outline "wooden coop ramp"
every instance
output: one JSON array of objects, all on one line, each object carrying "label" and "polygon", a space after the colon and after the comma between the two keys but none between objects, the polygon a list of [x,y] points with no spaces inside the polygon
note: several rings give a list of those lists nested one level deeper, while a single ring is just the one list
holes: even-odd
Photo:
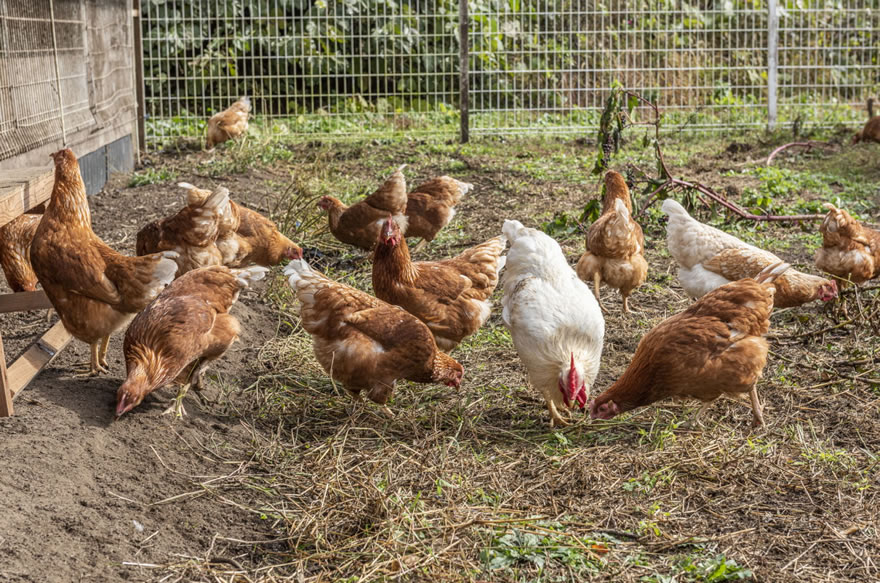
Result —
[{"label": "wooden coop ramp", "polygon": [[[59,321],[51,328],[17,360],[7,367],[3,348],[2,331],[0,331],[0,417],[13,415],[13,399],[72,339]],[[54,179],[54,171],[46,168],[24,168],[4,172],[0,178],[0,227],[24,213],[50,200]],[[0,313],[52,308],[51,304],[43,291],[0,294]]]}]

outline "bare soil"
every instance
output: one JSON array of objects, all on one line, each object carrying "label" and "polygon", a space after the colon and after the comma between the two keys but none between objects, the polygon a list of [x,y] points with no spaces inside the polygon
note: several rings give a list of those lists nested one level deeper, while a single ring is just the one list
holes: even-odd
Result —
[{"label": "bare soil", "polygon": [[[167,387],[149,396],[134,412],[114,422],[115,393],[126,374],[122,350],[122,331],[112,338],[109,358],[112,373],[95,379],[76,376],[89,357],[88,346],[75,340],[15,399],[16,416],[0,420],[5,466],[0,482],[0,496],[8,509],[0,515],[0,580],[46,582],[143,580],[122,563],[148,563],[171,556],[211,558],[212,549],[221,554],[225,543],[213,539],[218,535],[247,539],[258,527],[260,519],[249,512],[211,500],[197,485],[201,477],[233,473],[237,470],[206,453],[205,447],[239,451],[251,441],[251,433],[238,420],[231,403],[203,410],[193,393],[186,399],[187,415],[182,421],[162,414],[177,390]],[[173,183],[126,189],[127,176],[117,178],[90,200],[95,232],[114,248],[133,254],[136,231],[147,222],[175,211],[181,202],[180,191]],[[261,281],[251,290],[245,290],[231,312],[242,322],[242,337],[209,374],[212,381],[204,396],[206,400],[219,399],[222,387],[248,387],[264,370],[256,358],[260,347],[277,334],[279,315],[261,299],[266,285]],[[7,358],[10,363],[48,328],[44,311],[0,315]]]}]

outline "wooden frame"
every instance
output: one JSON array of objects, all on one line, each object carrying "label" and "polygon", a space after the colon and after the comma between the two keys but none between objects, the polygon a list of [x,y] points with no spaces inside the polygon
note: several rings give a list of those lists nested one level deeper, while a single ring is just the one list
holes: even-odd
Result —
[{"label": "wooden frame", "polygon": [[[51,328],[17,360],[7,367],[3,348],[2,333],[0,333],[0,417],[10,416],[14,413],[13,400],[72,339],[60,321]],[[54,182],[54,171],[44,168],[24,168],[4,172],[0,181],[0,226],[49,200]],[[52,308],[51,304],[43,291],[0,294],[0,313]]]}]

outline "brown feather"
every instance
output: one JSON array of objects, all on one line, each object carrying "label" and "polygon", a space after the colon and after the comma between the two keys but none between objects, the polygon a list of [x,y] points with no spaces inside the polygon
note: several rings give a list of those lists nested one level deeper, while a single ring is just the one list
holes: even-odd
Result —
[{"label": "brown feather", "polygon": [[0,262],[10,288],[14,292],[35,291],[38,281],[30,261],[30,246],[41,219],[41,215],[31,214],[22,214],[0,228]]},{"label": "brown feather", "polygon": [[820,228],[823,238],[823,247],[817,251],[815,261],[818,268],[838,277],[858,284],[880,276],[880,232],[865,227],[851,216],[846,210],[839,209],[830,204],[825,204],[829,211]]},{"label": "brown feather", "polygon": [[368,251],[374,249],[381,227],[381,222],[391,214],[405,230],[406,223],[405,212],[407,203],[406,182],[401,170],[397,170],[378,190],[363,200],[348,207],[335,197],[324,196],[318,206],[328,211],[329,228],[332,234],[340,241]]},{"label": "brown feather", "polygon": [[136,316],[126,332],[123,348],[128,376],[117,393],[118,415],[138,405],[145,396],[179,378],[185,383],[198,364],[221,357],[239,335],[239,323],[228,312],[244,286],[229,269],[223,266],[212,266],[189,271],[169,285],[146,309]]},{"label": "brown feather", "polygon": [[451,350],[465,338],[478,330],[488,316],[488,307],[483,305],[491,295],[498,283],[499,259],[505,247],[504,237],[496,237],[470,249],[451,259],[428,262],[412,262],[406,241],[396,224],[392,223],[393,236],[388,240],[380,240],[374,253],[372,276],[374,292],[382,300],[402,307],[425,323],[434,335],[437,344],[444,350]]},{"label": "brown feather", "polygon": [[66,328],[74,337],[89,343],[94,343],[112,333],[155,298],[165,285],[156,277],[162,261],[166,261],[160,253],[141,257],[127,257],[112,250],[92,231],[89,207],[77,160],[70,150],[62,150],[54,155],[56,163],[55,180],[50,204],[46,210],[35,234],[31,249],[31,260],[35,273]]},{"label": "brown feather", "polygon": [[760,283],[752,279],[744,279],[720,287],[706,294],[684,311],[667,319],[647,333],[640,342],[629,367],[613,385],[597,397],[591,407],[591,411],[596,411],[604,404],[613,402],[621,413],[668,398],[692,398],[707,402],[724,395],[740,398],[751,390],[761,377],[766,363],[768,345],[764,337],[769,327],[769,318],[773,305],[774,288],[772,282]]},{"label": "brown feather", "polygon": [[[631,217],[632,207],[630,193],[623,176],[616,172],[610,170],[605,177],[605,191],[602,214],[599,219],[590,226],[586,238],[586,251],[579,260],[576,269],[578,276],[587,283],[593,283],[596,279],[620,291],[623,297],[627,298],[632,291],[644,283],[647,275],[647,263],[644,257],[644,236],[641,226]],[[621,200],[631,216],[627,217],[615,210],[615,200]]]},{"label": "brown feather", "polygon": [[408,194],[407,204],[405,212],[408,219],[408,225],[406,231],[407,237],[420,237],[428,242],[432,241],[440,230],[448,224],[454,214],[453,210],[463,196],[462,188],[458,181],[448,176],[440,176],[420,185]]},{"label": "brown feather", "polygon": [[439,352],[429,329],[415,317],[398,307],[390,305],[361,291],[329,279],[319,273],[310,270],[307,277],[300,279],[295,288],[302,304],[301,315],[303,328],[313,336],[315,355],[326,372],[355,396],[364,393],[376,403],[385,404],[392,393],[396,379],[402,379],[423,383],[443,382],[457,386],[461,378],[462,366],[449,357]]}]

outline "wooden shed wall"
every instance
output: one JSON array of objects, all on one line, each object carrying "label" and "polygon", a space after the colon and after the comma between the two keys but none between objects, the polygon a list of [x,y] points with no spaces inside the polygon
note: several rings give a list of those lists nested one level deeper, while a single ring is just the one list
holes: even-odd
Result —
[{"label": "wooden shed wall", "polygon": [[[108,171],[130,169],[137,142],[135,82],[134,37],[131,0],[1,0],[0,5],[0,170],[49,164],[48,154],[63,147],[70,147],[91,168],[90,175],[106,177]],[[94,191],[94,181],[90,180],[90,190]]]}]

